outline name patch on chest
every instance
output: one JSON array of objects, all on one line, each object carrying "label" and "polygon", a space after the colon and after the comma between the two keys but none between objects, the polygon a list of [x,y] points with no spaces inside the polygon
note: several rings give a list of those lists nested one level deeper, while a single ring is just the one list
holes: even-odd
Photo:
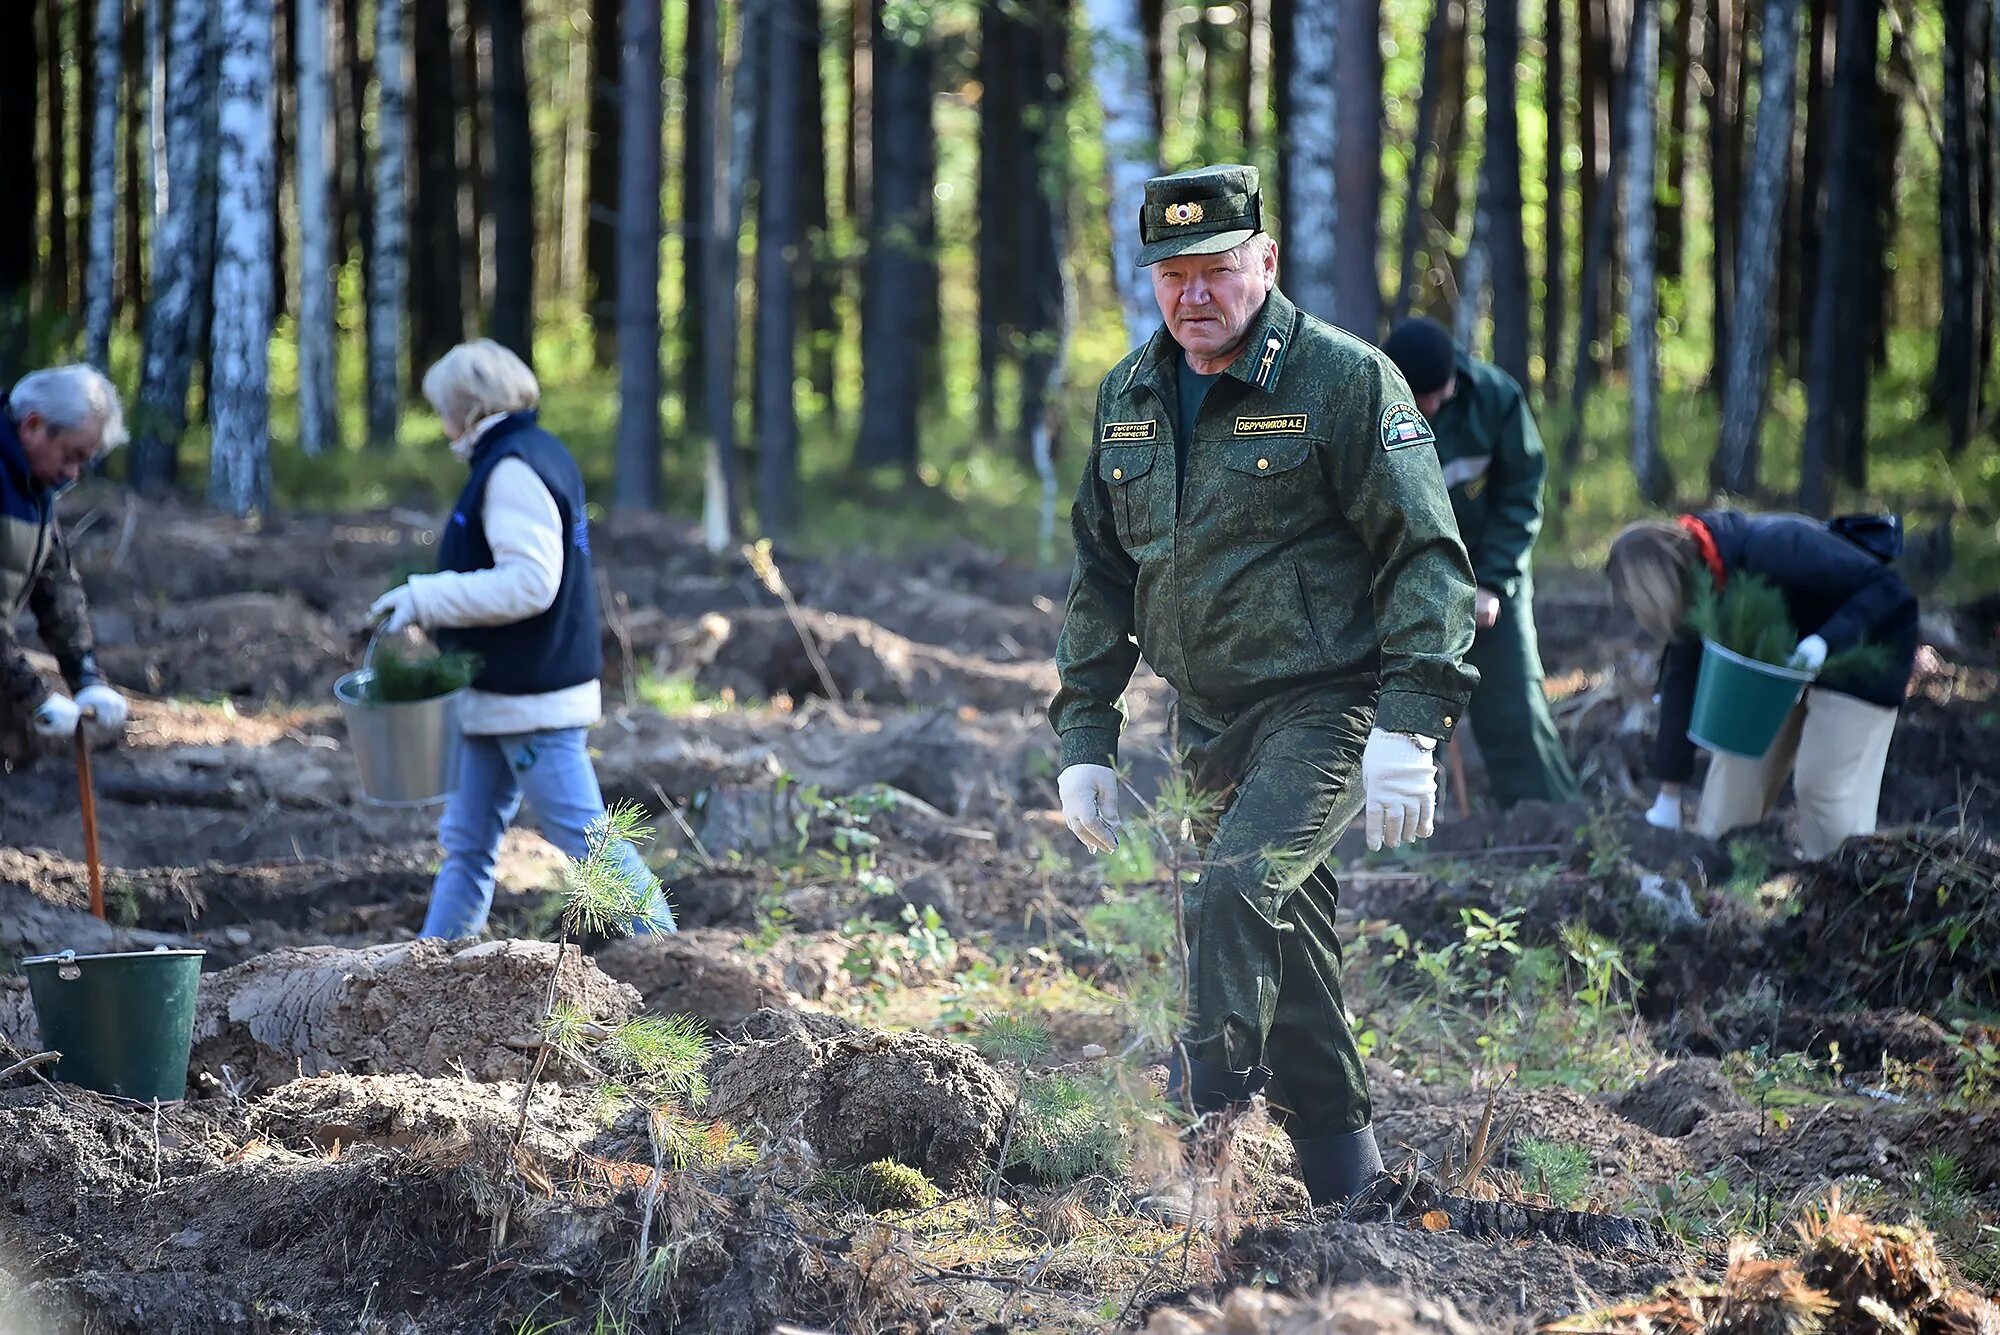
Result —
[{"label": "name patch on chest", "polygon": [[1234,434],[1238,436],[1282,436],[1306,434],[1309,420],[1306,414],[1247,417],[1236,417],[1234,424]]},{"label": "name patch on chest", "polygon": [[1153,441],[1156,437],[1158,421],[1149,419],[1142,421],[1104,423],[1100,443]]},{"label": "name patch on chest", "polygon": [[1435,435],[1420,411],[1409,403],[1393,402],[1384,407],[1380,423],[1381,444],[1385,451],[1434,442]]}]

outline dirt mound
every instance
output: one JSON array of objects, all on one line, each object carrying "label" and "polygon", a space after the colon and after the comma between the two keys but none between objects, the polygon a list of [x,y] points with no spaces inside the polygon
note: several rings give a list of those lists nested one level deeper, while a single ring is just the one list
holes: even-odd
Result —
[{"label": "dirt mound", "polygon": [[[1495,1104],[1494,1134],[1496,1147],[1507,1154],[1528,1138],[1582,1147],[1591,1157],[1594,1177],[1604,1180],[1608,1194],[1619,1182],[1648,1185],[1672,1181],[1685,1165],[1677,1143],[1661,1137],[1586,1096],[1559,1087],[1524,1091],[1503,1089]],[[1433,1091],[1434,1102],[1412,1106],[1391,1104],[1386,1090],[1377,1096],[1376,1133],[1391,1164],[1399,1163],[1396,1152],[1405,1148],[1421,1153],[1429,1166],[1451,1158],[1462,1161],[1484,1113],[1486,1094],[1475,1090]]]},{"label": "dirt mound", "polygon": [[1685,1136],[1712,1114],[1749,1111],[1751,1105],[1729,1082],[1718,1062],[1705,1058],[1691,1057],[1674,1061],[1647,1075],[1638,1086],[1611,1100],[1610,1106],[1623,1118],[1660,1136],[1674,1138]]},{"label": "dirt mound", "polygon": [[[531,1065],[557,947],[538,941],[498,941],[457,949],[445,942],[425,940],[354,950],[331,946],[283,949],[204,978],[198,1002],[192,1072],[220,1078],[225,1063],[237,1080],[251,1075],[268,1088],[304,1074],[390,1072],[487,1080],[524,1079]],[[621,1023],[639,1010],[639,994],[605,975],[570,947],[557,999],[605,1023]]]},{"label": "dirt mound", "polygon": [[593,960],[609,977],[637,988],[648,1011],[659,1014],[694,1016],[719,1033],[737,1032],[747,1019],[766,1007],[793,1008],[824,995],[838,974],[845,947],[835,941],[821,942],[786,940],[759,954],[744,950],[742,934],[724,929],[698,928],[671,935],[626,938],[598,949]]},{"label": "dirt mound", "polygon": [[1241,1289],[1231,1291],[1219,1306],[1205,1301],[1185,1310],[1156,1311],[1145,1327],[1146,1335],[1482,1335],[1483,1328],[1467,1320],[1449,1303],[1373,1286],[1361,1286],[1294,1299],[1263,1290]]},{"label": "dirt mound", "polygon": [[975,1188],[997,1150],[1012,1096],[1004,1079],[972,1049],[923,1034],[864,1031],[821,1040],[799,1034],[724,1049],[709,1062],[709,1115],[746,1127],[757,1125],[781,1135],[796,1124],[809,1145],[830,1167],[852,1168],[887,1157],[920,1169],[947,1192]]},{"label": "dirt mound", "polygon": [[1291,1294],[1361,1285],[1450,1294],[1455,1305],[1470,1318],[1513,1329],[1521,1318],[1540,1320],[1598,1305],[1607,1297],[1644,1294],[1676,1273],[1667,1263],[1597,1255],[1554,1243],[1498,1246],[1449,1232],[1436,1233],[1338,1220],[1317,1220],[1304,1228],[1258,1227],[1240,1233],[1225,1263],[1231,1283],[1265,1283]]},{"label": "dirt mound", "polygon": [[226,696],[249,700],[311,698],[331,689],[332,680],[358,662],[359,648],[337,629],[334,619],[290,594],[250,592],[228,594],[173,604],[134,616],[129,641],[99,648],[106,674],[113,680],[153,695]]},{"label": "dirt mound", "polygon": [[1991,1114],[1933,1112],[1850,1098],[1790,1109],[1780,1118],[1759,1110],[1711,1115],[1678,1143],[1694,1171],[1721,1171],[1742,1182],[1757,1181],[1773,1192],[1809,1197],[1844,1177],[1865,1176],[1882,1183],[1917,1180],[1931,1155],[1948,1155],[1958,1160],[1971,1187],[1984,1192],[2000,1188],[2000,1136],[1994,1135]]}]

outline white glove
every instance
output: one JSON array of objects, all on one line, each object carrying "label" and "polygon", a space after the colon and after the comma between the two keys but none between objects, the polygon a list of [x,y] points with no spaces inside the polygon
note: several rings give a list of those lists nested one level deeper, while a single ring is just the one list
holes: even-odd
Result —
[{"label": "white glove", "polygon": [[1109,767],[1092,764],[1076,764],[1066,768],[1059,774],[1058,787],[1064,819],[1069,829],[1086,846],[1098,852],[1108,853],[1116,849],[1118,814],[1116,772]]},{"label": "white glove", "polygon": [[118,691],[106,684],[95,683],[80,690],[73,701],[85,717],[84,726],[92,736],[116,736],[121,733],[129,711],[128,703]]},{"label": "white glove", "polygon": [[52,693],[34,712],[30,726],[37,737],[52,741],[70,737],[75,734],[80,716],[80,709],[71,699],[59,693]]},{"label": "white glove", "polygon": [[1367,845],[1371,851],[1431,836],[1433,828],[1436,794],[1436,769],[1432,753],[1437,743],[1433,739],[1376,728],[1371,731],[1363,753],[1362,776],[1365,798],[1365,826]]},{"label": "white glove", "polygon": [[396,634],[417,623],[415,594],[410,585],[406,583],[392,589],[380,597],[370,606],[370,620],[386,618],[383,630],[388,634]]},{"label": "white glove", "polygon": [[1651,826],[1665,830],[1681,830],[1683,822],[1681,801],[1679,795],[1662,791],[1645,814],[1645,820]]},{"label": "white glove", "polygon": [[1828,655],[1828,645],[1820,635],[1811,635],[1801,640],[1796,647],[1792,660],[1792,666],[1807,671],[1816,672],[1823,666]]}]

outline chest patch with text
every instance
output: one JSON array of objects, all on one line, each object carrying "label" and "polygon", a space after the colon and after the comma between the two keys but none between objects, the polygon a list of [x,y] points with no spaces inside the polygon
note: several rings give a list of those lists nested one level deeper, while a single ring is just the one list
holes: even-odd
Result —
[{"label": "chest patch with text", "polygon": [[1406,447],[1430,443],[1435,440],[1434,433],[1419,410],[1409,403],[1390,403],[1384,408],[1380,423],[1381,444],[1384,450],[1394,450]]},{"label": "chest patch with text", "polygon": [[1158,425],[1156,420],[1126,422],[1106,422],[1103,426],[1101,443],[1139,442],[1155,440]]},{"label": "chest patch with text", "polygon": [[1304,414],[1252,417],[1237,417],[1234,422],[1234,434],[1238,436],[1282,436],[1307,434],[1308,416]]}]

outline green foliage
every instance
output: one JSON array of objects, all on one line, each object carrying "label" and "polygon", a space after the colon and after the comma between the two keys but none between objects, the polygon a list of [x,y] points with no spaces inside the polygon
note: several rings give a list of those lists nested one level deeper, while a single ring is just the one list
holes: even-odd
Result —
[{"label": "green foliage", "polygon": [[370,662],[371,674],[357,682],[357,693],[363,701],[381,704],[415,702],[450,694],[469,686],[479,669],[478,656],[461,652],[441,652],[425,649],[406,652],[392,645],[378,646]]},{"label": "green foliage", "polygon": [[[1165,961],[1174,946],[1174,923],[1172,914],[1156,895],[1148,893],[1122,894],[1114,892],[1084,911],[1080,919],[1086,948],[1127,974]],[[1145,848],[1144,840],[1125,840],[1113,858],[1123,855],[1128,848]]]},{"label": "green foliage", "polygon": [[682,718],[706,712],[725,711],[734,706],[734,700],[708,692],[697,683],[693,674],[686,672],[665,673],[647,672],[640,676],[634,687],[634,693],[641,703],[668,717]]},{"label": "green foliage", "polygon": [[[1719,595],[1710,582],[1700,580],[1687,622],[1697,635],[1746,658],[1776,666],[1791,666],[1799,638],[1781,590],[1757,575],[1737,573]],[[1861,644],[1830,653],[1819,673],[1826,676],[1877,670],[1888,662],[1887,650],[1879,645]]]},{"label": "green foliage", "polygon": [[1582,1146],[1529,1138],[1516,1145],[1513,1152],[1525,1185],[1545,1196],[1556,1206],[1569,1208],[1584,1196],[1588,1189],[1592,1165],[1589,1154]]},{"label": "green foliage", "polygon": [[1772,861],[1769,848],[1761,842],[1749,839],[1737,839],[1729,842],[1727,849],[1732,868],[1731,876],[1725,887],[1726,892],[1739,901],[1754,906],[1762,888],[1770,880]]},{"label": "green foliage", "polygon": [[1110,1087],[1060,1074],[1027,1081],[1004,1168],[1020,1167],[1048,1186],[1065,1186],[1094,1174],[1120,1170],[1126,1160],[1126,1135],[1116,1111],[1121,1100]]},{"label": "green foliage", "polygon": [[1959,1069],[1958,1098],[1967,1105],[1982,1105],[1991,1102],[2000,1088],[2000,1030],[1992,1026],[1972,1024],[1962,1018],[1951,1022]]},{"label": "green foliage", "polygon": [[1934,1150],[1927,1154],[1919,1167],[1916,1186],[1919,1203],[1925,1219],[1933,1223],[1952,1224],[1964,1222],[1974,1207],[1975,1189],[1971,1178],[1957,1156]]},{"label": "green foliage", "polygon": [[565,935],[593,934],[597,935],[628,934],[644,916],[658,879],[649,873],[635,874],[621,855],[621,845],[640,845],[654,836],[642,809],[631,803],[618,803],[592,824],[587,832],[586,856],[570,861],[564,870],[564,906],[561,925]]},{"label": "green foliage", "polygon": [[701,1102],[709,1093],[704,1068],[713,1050],[713,1042],[699,1021],[684,1015],[668,1016],[642,1016],[612,1029],[598,1050],[615,1077],[645,1091],[653,1101],[668,1100]]},{"label": "green foliage", "polygon": [[872,1213],[929,1209],[940,1203],[943,1198],[942,1193],[920,1169],[887,1158],[864,1165],[855,1172],[853,1188],[855,1199]]},{"label": "green foliage", "polygon": [[978,1050],[991,1060],[1024,1065],[1047,1056],[1052,1047],[1047,1029],[1029,1020],[1005,1014],[989,1017],[975,1041]]}]

